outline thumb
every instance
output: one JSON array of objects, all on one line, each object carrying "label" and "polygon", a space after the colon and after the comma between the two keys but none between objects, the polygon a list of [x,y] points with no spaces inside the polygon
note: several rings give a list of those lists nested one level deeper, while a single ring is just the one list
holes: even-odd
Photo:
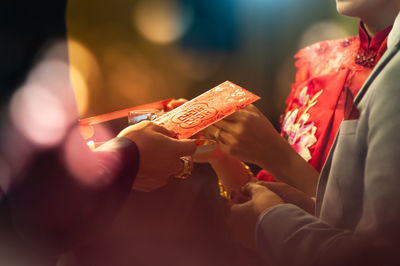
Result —
[{"label": "thumb", "polygon": [[286,184],[281,182],[272,182],[258,181],[256,183],[267,188],[273,192],[280,195],[284,194],[290,187]]},{"label": "thumb", "polygon": [[167,110],[165,111],[169,111],[174,109],[180,106],[188,101],[188,100],[181,98],[177,99],[174,99],[169,102],[166,107],[168,108],[166,108]]},{"label": "thumb", "polygon": [[176,154],[181,157],[184,156],[189,156],[193,154],[196,150],[197,146],[195,140],[191,139],[186,139],[180,140],[174,139],[172,143],[172,145],[171,149],[177,152],[176,153]]},{"label": "thumb", "polygon": [[246,184],[241,188],[242,193],[251,197],[258,193],[262,190],[267,189],[267,190],[269,189],[265,187],[253,182],[250,182]]},{"label": "thumb", "polygon": [[152,122],[152,128],[150,128],[154,131],[162,134],[172,138],[176,138],[175,137],[176,134],[172,131],[164,127]]}]

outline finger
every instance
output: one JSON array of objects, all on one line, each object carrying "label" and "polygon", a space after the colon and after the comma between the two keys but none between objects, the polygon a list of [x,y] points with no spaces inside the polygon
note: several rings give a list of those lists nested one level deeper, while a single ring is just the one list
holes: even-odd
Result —
[{"label": "finger", "polygon": [[179,170],[177,170],[178,168],[173,172],[174,174],[169,175],[177,178],[186,179],[190,177],[192,172],[193,166],[193,162],[191,158],[186,156],[180,158],[181,163],[179,163]]},{"label": "finger", "polygon": [[233,136],[229,133],[225,131],[221,130],[218,135],[217,140],[219,142],[225,145],[229,145],[233,140]]},{"label": "finger", "polygon": [[259,112],[259,110],[255,105],[251,104],[250,104],[243,109],[244,110],[252,112]]},{"label": "finger", "polygon": [[269,182],[259,181],[256,183],[267,188],[273,192],[277,194],[281,195],[285,192],[290,188],[290,186],[284,183],[280,182]]},{"label": "finger", "polygon": [[132,189],[143,192],[151,192],[159,188],[163,187],[168,184],[168,179],[163,178],[159,178],[159,180],[147,180],[137,184],[135,182]]},{"label": "finger", "polygon": [[156,179],[154,176],[150,177],[149,176],[139,175],[141,176],[137,176],[134,183],[132,188],[135,190],[143,192],[149,192],[153,190],[157,187],[158,187],[157,184],[159,184],[161,180],[161,178],[157,177]]},{"label": "finger", "polygon": [[267,190],[269,189],[256,183],[250,182],[246,184],[241,188],[241,192],[246,195],[249,195],[251,197],[263,190]]},{"label": "finger", "polygon": [[225,216],[229,216],[230,214],[230,210],[233,203],[232,201],[226,200],[225,204],[224,205],[224,212]]},{"label": "finger", "polygon": [[220,129],[219,129],[213,125],[212,125],[208,127],[202,131],[201,131],[204,135],[205,138],[216,139],[216,137],[219,133]]},{"label": "finger", "polygon": [[238,191],[232,191],[230,197],[231,195],[231,202],[235,204],[236,204],[240,203],[238,204],[244,203],[250,200],[250,198],[246,195],[245,195],[242,193]]},{"label": "finger", "polygon": [[178,106],[182,105],[184,103],[188,102],[188,100],[183,98],[178,98],[178,99],[171,101],[171,103],[172,105],[177,107]]},{"label": "finger", "polygon": [[244,203],[237,203],[229,202],[228,205],[228,212],[229,216],[239,216],[243,215],[244,212],[245,214],[246,208],[247,210],[252,203],[249,201],[248,201]]},{"label": "finger", "polygon": [[229,155],[235,157],[238,159],[242,160],[244,159],[238,158],[237,157],[239,156],[240,157],[242,155],[241,154],[238,149],[238,144],[239,144],[235,137],[233,136],[229,133],[222,131],[221,132],[217,140],[218,144],[218,145],[220,148],[224,153]]},{"label": "finger", "polygon": [[197,148],[196,141],[195,139],[187,139],[179,140],[173,139],[172,144],[172,148],[179,157],[188,156],[194,154]]},{"label": "finger", "polygon": [[170,176],[176,176],[183,172],[184,170],[185,165],[183,161],[180,158],[174,162],[171,168],[171,172]]},{"label": "finger", "polygon": [[206,139],[205,133],[202,131],[199,132],[195,134],[190,138],[194,139]]},{"label": "finger", "polygon": [[232,153],[231,145],[228,143],[224,143],[221,141],[219,141],[217,146],[222,153],[223,154],[227,154],[225,155],[231,156],[235,158],[241,160],[238,158],[233,154]]},{"label": "finger", "polygon": [[235,127],[235,123],[231,122],[232,121],[221,120],[213,125],[215,126],[215,127],[220,130],[229,131],[233,130],[231,129]]},{"label": "finger", "polygon": [[168,129],[164,127],[159,125],[152,122],[148,122],[152,124],[151,127],[152,125],[152,130],[156,132],[160,133],[169,137],[174,138],[176,137],[176,135],[173,131],[169,130]]},{"label": "finger", "polygon": [[243,125],[239,123],[231,122],[222,120],[215,125],[215,126],[220,132],[224,132],[228,133],[233,136],[238,136],[242,133]]},{"label": "finger", "polygon": [[188,101],[188,100],[181,98],[177,99],[175,99],[170,101],[166,106],[166,111],[169,111],[174,109],[180,106]]},{"label": "finger", "polygon": [[264,116],[262,112],[254,105],[253,104],[249,104],[249,105],[242,109],[241,110],[243,113],[243,115],[254,114],[252,115],[256,114]]},{"label": "finger", "polygon": [[238,122],[243,115],[245,115],[246,111],[246,109],[243,109],[239,110],[230,115],[223,119],[226,121],[233,122]]}]

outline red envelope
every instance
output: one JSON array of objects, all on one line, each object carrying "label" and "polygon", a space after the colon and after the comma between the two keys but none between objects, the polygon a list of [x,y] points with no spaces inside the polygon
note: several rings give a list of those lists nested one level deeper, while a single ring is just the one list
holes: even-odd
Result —
[{"label": "red envelope", "polygon": [[183,139],[188,138],[207,127],[233,113],[260,99],[258,96],[229,81],[227,81],[189,101],[175,109],[156,119],[154,122],[165,127],[170,130],[176,133],[178,139]]},{"label": "red envelope", "polygon": [[[172,99],[166,99],[164,100],[150,103],[121,110],[116,111],[87,118],[79,120],[79,122],[81,133],[84,138],[89,141],[91,140],[95,143],[102,143],[108,140],[116,135],[124,128],[128,126],[128,112],[136,110],[157,109],[164,110],[168,109],[168,104]],[[104,132],[110,132],[107,134]]]}]

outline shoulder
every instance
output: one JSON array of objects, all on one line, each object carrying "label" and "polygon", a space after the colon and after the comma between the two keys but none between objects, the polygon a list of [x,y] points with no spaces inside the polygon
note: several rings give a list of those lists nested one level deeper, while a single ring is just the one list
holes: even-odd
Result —
[{"label": "shoulder", "polygon": [[350,64],[354,61],[354,58],[357,53],[359,46],[359,36],[351,36],[353,37],[335,40],[329,40],[316,43],[299,50],[295,57],[297,60],[295,64],[299,72],[296,77],[296,83],[307,78],[328,74],[337,69]]},{"label": "shoulder", "polygon": [[393,105],[393,108],[389,108],[392,110],[397,109],[397,111],[400,111],[400,106],[398,103],[400,100],[400,74],[399,76],[400,68],[400,53],[398,50],[387,64],[380,71],[372,82],[368,90],[366,95],[370,92],[372,98],[379,103],[378,99],[382,99],[380,104],[386,107]]}]

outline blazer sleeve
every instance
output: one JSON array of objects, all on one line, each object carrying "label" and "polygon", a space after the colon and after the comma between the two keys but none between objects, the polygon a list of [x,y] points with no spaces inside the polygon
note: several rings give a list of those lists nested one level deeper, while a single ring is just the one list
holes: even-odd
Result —
[{"label": "blazer sleeve", "polygon": [[291,204],[285,204],[272,208],[260,216],[256,229],[256,241],[259,252],[265,261],[273,265],[297,266],[302,265],[319,265],[319,258],[325,258],[329,261],[327,257],[332,250],[332,246],[336,246],[341,247],[339,243],[349,243],[352,237],[352,232],[334,228],[325,223],[320,219]]},{"label": "blazer sleeve", "polygon": [[27,243],[33,245],[39,250],[56,254],[72,248],[77,244],[84,241],[97,232],[104,229],[112,220],[131,190],[139,166],[139,153],[135,143],[125,138],[115,138],[104,144],[94,152],[90,151],[77,131],[68,134],[77,141],[70,144],[71,153],[69,157],[65,147],[56,147],[37,154],[32,160],[23,181],[16,185],[7,195],[7,200],[15,229],[20,237]]}]

